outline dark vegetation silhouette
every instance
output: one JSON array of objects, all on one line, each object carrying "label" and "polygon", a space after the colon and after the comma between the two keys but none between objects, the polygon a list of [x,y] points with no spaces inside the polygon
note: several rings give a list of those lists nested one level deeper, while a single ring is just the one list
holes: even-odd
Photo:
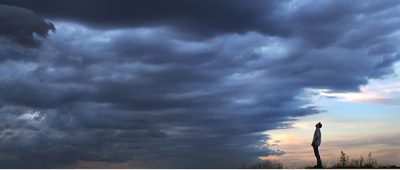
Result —
[{"label": "dark vegetation silhouette", "polygon": [[[400,167],[395,165],[388,165],[380,164],[376,159],[372,157],[372,153],[369,153],[367,157],[360,156],[360,158],[356,159],[350,159],[350,157],[342,150],[339,157],[336,162],[329,166],[325,165],[324,164],[322,168],[327,169],[376,169],[374,168],[387,169],[389,168],[394,169],[399,169]],[[258,162],[256,164],[250,165],[249,166],[243,165],[242,168],[251,169],[276,169],[291,168],[289,167],[285,167],[284,164],[276,160],[266,160]],[[306,166],[308,167],[303,167],[306,169],[314,169],[313,166]]]},{"label": "dark vegetation silhouette", "polygon": [[284,165],[279,162],[280,161],[274,160],[265,160],[258,162],[252,165],[246,166],[248,165],[242,165],[242,168],[245,169],[281,169],[285,168],[282,166]]},{"label": "dark vegetation silhouette", "polygon": [[366,159],[362,156],[361,155],[359,159],[352,159],[350,160],[349,156],[342,150],[340,154],[339,161],[331,168],[379,168],[378,164],[376,160],[372,158],[372,154],[370,153],[368,154],[368,158]]},{"label": "dark vegetation silhouette", "polygon": [[377,160],[376,159],[372,157],[372,153],[369,153],[367,157],[366,158],[361,155],[360,158],[356,159],[350,159],[350,157],[342,150],[340,154],[339,160],[332,166],[327,168],[344,169],[365,169],[384,168],[400,168],[395,165],[385,165],[379,164]]}]

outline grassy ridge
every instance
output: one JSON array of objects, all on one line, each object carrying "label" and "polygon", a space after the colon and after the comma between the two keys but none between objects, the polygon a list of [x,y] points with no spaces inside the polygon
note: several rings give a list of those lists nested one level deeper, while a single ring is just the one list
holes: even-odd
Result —
[{"label": "grassy ridge", "polygon": [[[328,166],[325,165],[324,168],[329,169],[364,169],[385,168],[392,168],[399,169],[400,167],[396,166],[397,165],[385,165],[379,164],[377,160],[373,158],[371,153],[369,153],[367,157],[360,156],[360,158],[356,159],[350,159],[350,157],[343,151],[341,151],[340,155],[337,162],[332,165]],[[249,166],[243,165],[242,168],[251,169],[283,169],[284,165],[280,162],[275,160],[265,160]],[[305,167],[305,169],[312,169],[312,166],[308,167]]]}]

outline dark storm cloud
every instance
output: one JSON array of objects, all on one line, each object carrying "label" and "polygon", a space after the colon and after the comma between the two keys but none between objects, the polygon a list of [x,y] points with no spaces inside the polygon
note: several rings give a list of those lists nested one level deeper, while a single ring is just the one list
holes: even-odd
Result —
[{"label": "dark storm cloud", "polygon": [[38,39],[34,36],[47,37],[49,31],[54,31],[55,29],[53,24],[44,20],[35,14],[30,10],[18,7],[4,5],[0,5],[0,37],[28,47],[37,47],[40,43]]},{"label": "dark storm cloud", "polygon": [[250,30],[254,30],[276,34],[287,34],[286,30],[281,27],[279,23],[271,22],[274,16],[280,14],[274,9],[280,6],[276,1],[271,1],[255,0],[250,3],[244,0],[235,0],[228,3],[222,1],[202,0],[204,1],[188,0],[178,0],[162,1],[158,0],[140,1],[121,0],[117,3],[110,4],[108,0],[74,0],[66,2],[46,0],[32,1],[12,1],[2,0],[0,3],[5,4],[11,4],[31,9],[45,16],[83,22],[83,23],[102,28],[142,26],[162,25],[169,26],[185,31],[194,32],[198,34],[208,36],[226,32],[245,32]]},{"label": "dark storm cloud", "polygon": [[[164,168],[235,168],[253,162],[260,156],[285,154],[280,150],[272,150],[265,142],[269,137],[261,133],[271,129],[290,128],[290,122],[298,117],[322,112],[307,100],[309,94],[304,94],[304,89],[312,88],[336,91],[356,91],[371,78],[377,78],[391,72],[393,63],[399,60],[397,43],[399,39],[398,31],[397,6],[391,1],[378,1],[360,2],[355,5],[350,1],[320,1],[316,3],[305,1],[256,1],[252,3],[241,1],[218,2],[204,1],[156,1],[145,1],[122,1],[117,4],[110,4],[104,1],[73,1],[69,2],[43,1],[0,1],[5,4],[11,4],[27,8],[52,19],[58,31],[42,41],[42,46],[33,49],[20,47],[1,41],[0,84],[0,112],[1,124],[0,165],[5,168],[26,168],[83,167],[82,162],[100,162],[114,164],[125,164],[129,167]],[[188,38],[187,33],[205,37],[199,39]]]},{"label": "dark storm cloud", "polygon": [[[11,158],[5,161],[4,167],[53,167],[58,165],[69,164],[77,160],[117,162],[135,161],[146,162],[147,167],[163,167],[162,164],[152,164],[148,161],[156,159],[169,164],[168,167],[235,167],[247,162],[255,160],[256,156],[282,154],[266,148],[257,149],[257,142],[265,138],[260,132],[282,126],[282,122],[289,120],[293,117],[317,113],[315,108],[297,108],[305,103],[296,100],[293,95],[300,93],[299,89],[286,89],[286,87],[260,80],[258,85],[242,79],[254,68],[245,66],[247,61],[243,57],[256,57],[251,51],[270,39],[257,33],[252,33],[245,36],[225,36],[199,42],[178,39],[171,41],[175,34],[159,36],[160,32],[170,32],[161,28],[153,29],[149,28],[117,31],[95,31],[73,24],[59,24],[58,31],[64,33],[67,37],[53,35],[41,48],[42,53],[37,53],[31,60],[21,61],[6,61],[1,64],[3,71],[1,91],[1,99],[5,106],[1,113],[8,121],[2,127],[13,133],[4,137],[4,145],[10,148],[17,148],[19,144],[11,145],[12,141],[34,140],[29,146],[49,149],[43,150],[26,150],[24,155],[14,149],[4,150]],[[29,156],[35,157],[32,161],[16,166],[18,161]],[[48,164],[43,164],[42,154],[52,158]],[[238,59],[229,58],[232,53],[238,53]],[[41,143],[40,140],[51,141],[50,145]],[[247,98],[255,101],[246,103]],[[74,37],[68,36],[72,30]],[[159,50],[149,50],[151,46]],[[107,40],[101,39],[113,35]],[[95,51],[85,50],[95,48]],[[232,42],[226,43],[227,38]],[[5,72],[13,69],[17,71]],[[57,158],[57,154],[64,155]],[[84,55],[79,57],[74,54]],[[57,148],[56,152],[50,151]]]},{"label": "dark storm cloud", "polygon": [[[371,37],[377,37],[397,29],[396,22],[383,22],[381,20],[397,17],[395,12],[384,13],[389,9],[393,9],[399,4],[394,0],[389,0],[364,2],[355,0],[351,1],[320,1],[316,2],[306,1],[275,1],[255,0],[250,3],[244,0],[220,1],[205,0],[201,1],[191,0],[182,0],[162,1],[158,0],[142,1],[136,1],[124,0],[111,4],[106,0],[74,0],[65,2],[46,0],[33,1],[15,0],[0,0],[1,4],[11,4],[31,9],[40,14],[50,18],[77,21],[94,27],[106,29],[111,28],[151,26],[165,26],[174,28],[199,38],[204,38],[225,33],[244,33],[250,31],[256,31],[268,35],[288,37],[297,36],[306,40],[318,47],[323,47],[344,39],[345,46],[359,46],[369,42]],[[366,22],[363,17],[369,17],[370,21]],[[376,27],[373,31],[367,28],[372,26]],[[379,26],[374,24],[379,21]]]}]

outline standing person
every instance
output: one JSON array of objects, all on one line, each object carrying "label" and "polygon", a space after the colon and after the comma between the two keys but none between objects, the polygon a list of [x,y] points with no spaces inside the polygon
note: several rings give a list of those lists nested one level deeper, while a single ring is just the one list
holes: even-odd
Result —
[{"label": "standing person", "polygon": [[311,144],[314,150],[314,154],[315,154],[317,161],[317,165],[313,167],[315,168],[322,168],[322,163],[319,152],[318,147],[320,146],[321,142],[321,133],[320,128],[322,128],[322,124],[320,122],[315,125],[316,128],[314,134],[313,140]]}]

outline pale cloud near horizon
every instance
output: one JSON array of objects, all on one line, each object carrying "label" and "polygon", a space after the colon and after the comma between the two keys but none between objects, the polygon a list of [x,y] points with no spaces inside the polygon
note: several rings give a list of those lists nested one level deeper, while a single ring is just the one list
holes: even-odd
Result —
[{"label": "pale cloud near horizon", "polygon": [[368,84],[360,86],[360,92],[333,92],[329,90],[325,89],[314,89],[311,91],[317,92],[320,96],[327,97],[333,97],[343,101],[351,102],[370,103],[377,103],[393,105],[395,106],[400,104],[399,102],[400,100],[400,63],[398,63],[393,66],[395,70],[393,74],[387,75],[382,78],[378,79],[371,79]]}]

